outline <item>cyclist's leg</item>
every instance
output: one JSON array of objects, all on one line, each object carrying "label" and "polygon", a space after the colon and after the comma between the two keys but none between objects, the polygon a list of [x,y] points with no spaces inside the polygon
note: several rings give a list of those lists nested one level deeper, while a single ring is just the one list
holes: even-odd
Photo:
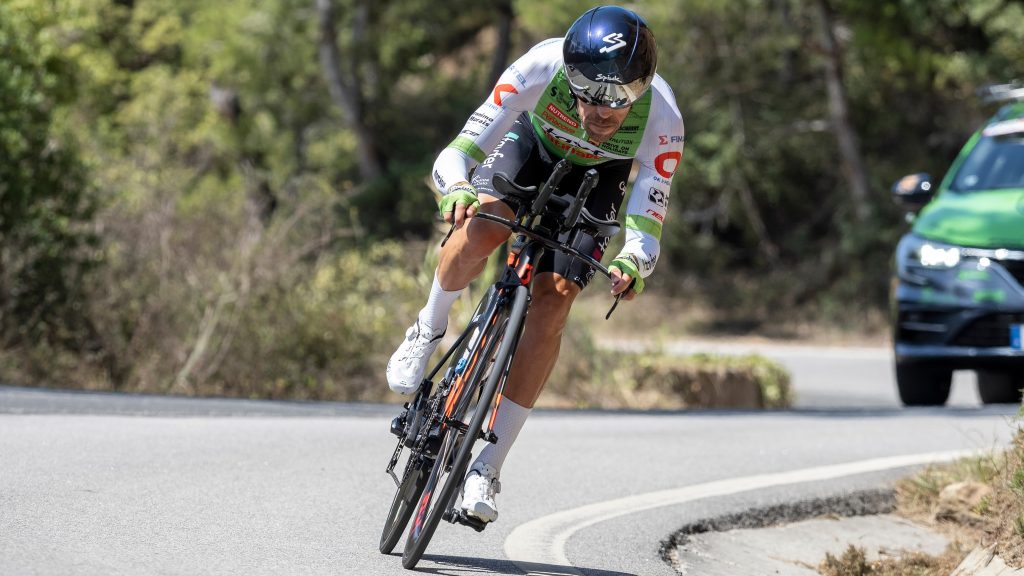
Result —
[{"label": "cyclist's leg", "polygon": [[488,523],[498,517],[495,496],[501,487],[498,480],[504,460],[526,421],[533,405],[552,369],[557,358],[563,329],[573,301],[582,289],[579,285],[553,272],[538,273],[533,282],[531,307],[520,343],[513,361],[494,423],[493,431],[497,437],[497,443],[486,444],[473,463],[467,476],[461,507],[468,513]]},{"label": "cyclist's leg", "polygon": [[[509,229],[499,224],[471,217],[468,223],[455,230],[441,251],[439,263],[436,273],[440,286],[446,291],[454,291],[464,289],[482,271],[489,256],[500,245],[510,237]],[[514,217],[514,213],[504,201],[485,193],[479,193],[480,207],[478,212],[492,214],[510,219]]]},{"label": "cyclist's leg", "polygon": [[558,356],[562,334],[573,302],[582,289],[578,284],[555,272],[538,273],[534,280],[531,307],[519,348],[510,368],[509,377],[504,389],[505,398],[525,408],[532,408],[551,372]]}]

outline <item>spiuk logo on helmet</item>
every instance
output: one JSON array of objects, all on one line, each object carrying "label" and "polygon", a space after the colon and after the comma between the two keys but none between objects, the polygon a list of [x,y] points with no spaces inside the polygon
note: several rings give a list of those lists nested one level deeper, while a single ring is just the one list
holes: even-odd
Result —
[{"label": "spiuk logo on helmet", "polygon": [[569,27],[563,45],[563,59],[566,76],[573,94],[584,103],[620,108],[629,106],[643,95],[653,82],[657,61],[657,50],[654,36],[642,18],[632,11],[616,6],[600,6],[586,12]]}]

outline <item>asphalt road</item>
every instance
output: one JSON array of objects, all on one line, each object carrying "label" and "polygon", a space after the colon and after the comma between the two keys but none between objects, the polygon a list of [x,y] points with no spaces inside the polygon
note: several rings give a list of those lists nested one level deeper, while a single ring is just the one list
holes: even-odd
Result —
[{"label": "asphalt road", "polygon": [[[59,392],[0,387],[0,575],[226,574],[403,574],[399,557],[377,553],[380,528],[394,489],[383,470],[394,443],[386,428],[395,406],[250,402]],[[654,414],[536,411],[504,468],[499,520],[481,534],[460,526],[441,525],[419,568],[425,573],[459,575],[504,574],[670,575],[675,572],[658,557],[659,544],[678,527],[711,516],[812,497],[833,495],[888,484],[927,454],[998,448],[1010,438],[1016,406],[979,408],[971,379],[958,380],[951,409],[898,409],[884,352],[772,351],[792,369],[801,409],[766,413],[697,411]]]}]

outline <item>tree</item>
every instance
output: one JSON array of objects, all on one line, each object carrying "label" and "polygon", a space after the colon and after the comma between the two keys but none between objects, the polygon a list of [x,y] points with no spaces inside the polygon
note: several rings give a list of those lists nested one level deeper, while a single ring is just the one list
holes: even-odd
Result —
[{"label": "tree", "polygon": [[65,71],[68,64],[55,46],[41,42],[38,35],[49,16],[45,8],[22,3],[0,5],[0,343],[3,347],[28,345],[46,341],[53,345],[73,345],[83,325],[81,288],[83,276],[90,267],[94,237],[88,226],[96,205],[86,178],[86,171],[69,137],[61,131],[55,119],[62,105],[74,96]]}]

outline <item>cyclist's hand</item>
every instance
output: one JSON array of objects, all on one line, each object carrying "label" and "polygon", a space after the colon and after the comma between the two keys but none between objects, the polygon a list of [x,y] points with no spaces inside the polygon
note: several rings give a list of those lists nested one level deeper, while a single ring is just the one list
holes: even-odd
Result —
[{"label": "cyclist's hand", "polygon": [[475,187],[466,182],[461,182],[450,187],[439,203],[440,212],[445,221],[452,223],[457,227],[461,227],[467,219],[472,218],[477,212],[480,205]]},{"label": "cyclist's hand", "polygon": [[[622,294],[622,299],[629,301],[642,292],[644,285],[644,281],[638,272],[633,258],[627,255],[620,255],[610,264],[609,269],[611,280],[611,295],[617,295]],[[633,283],[632,289],[629,287]]]},{"label": "cyclist's hand", "polygon": [[[611,287],[611,295],[618,295],[626,291],[629,287],[632,281],[632,277],[628,274],[624,274],[617,268],[610,268],[612,286]],[[632,300],[636,295],[635,290],[629,289],[622,297],[623,300]]]}]

